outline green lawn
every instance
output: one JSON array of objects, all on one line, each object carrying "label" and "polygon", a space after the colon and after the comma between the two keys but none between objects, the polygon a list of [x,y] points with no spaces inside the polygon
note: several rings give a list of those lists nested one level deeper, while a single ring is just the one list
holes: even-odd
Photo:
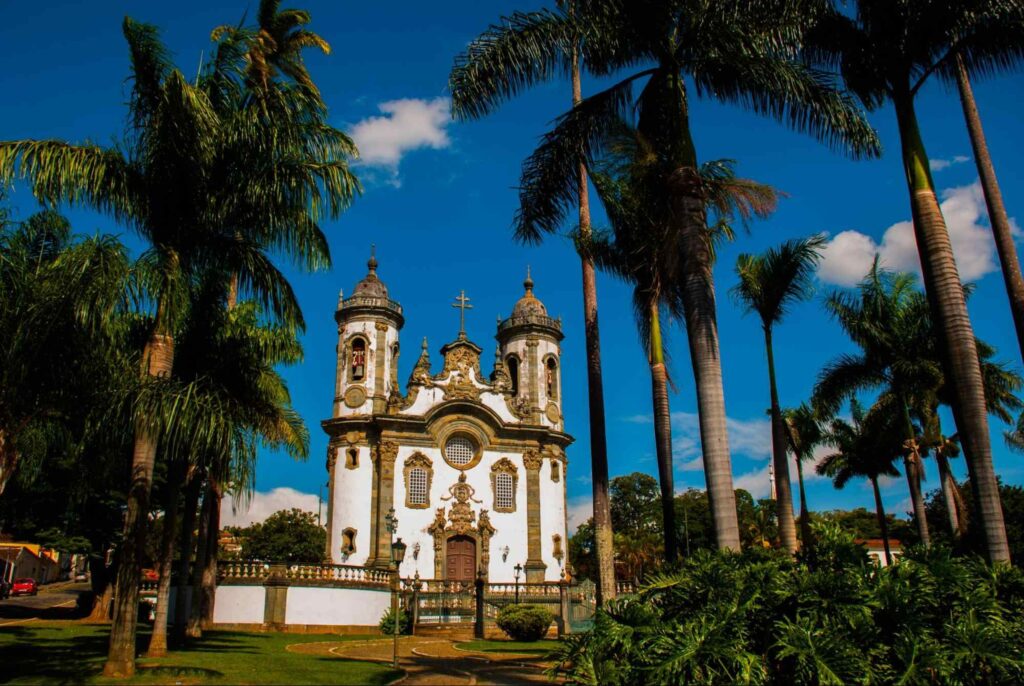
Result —
[{"label": "green lawn", "polygon": [[526,642],[519,642],[508,640],[474,640],[457,644],[460,649],[484,652],[499,653],[532,654],[545,655],[560,643],[556,640],[543,639],[538,641]]},{"label": "green lawn", "polygon": [[[299,643],[364,639],[368,637],[208,631],[204,637],[184,650],[172,652],[168,657],[154,660],[140,659],[137,675],[131,680],[107,680],[100,676],[107,649],[109,627],[68,622],[54,623],[32,622],[25,624],[0,628],[0,684],[71,684],[84,683],[177,684],[356,684],[384,685],[398,678],[402,673],[378,663],[288,652],[286,646]],[[139,637],[140,652],[148,641],[148,632]]]}]

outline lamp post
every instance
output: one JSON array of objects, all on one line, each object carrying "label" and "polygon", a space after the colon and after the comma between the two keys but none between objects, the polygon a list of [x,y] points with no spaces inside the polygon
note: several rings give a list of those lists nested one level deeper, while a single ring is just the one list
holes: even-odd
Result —
[{"label": "lamp post", "polygon": [[[399,599],[398,595],[400,583],[399,568],[404,558],[406,546],[399,537],[391,543],[391,563],[390,568],[392,600],[393,636],[393,666],[398,668],[398,641],[400,621],[399,610]],[[393,506],[385,517],[386,529],[392,536],[397,530],[398,522]]]},{"label": "lamp post", "polygon": [[521,564],[517,563],[514,568],[515,590],[515,604],[518,605],[519,603],[519,581],[523,568]]}]

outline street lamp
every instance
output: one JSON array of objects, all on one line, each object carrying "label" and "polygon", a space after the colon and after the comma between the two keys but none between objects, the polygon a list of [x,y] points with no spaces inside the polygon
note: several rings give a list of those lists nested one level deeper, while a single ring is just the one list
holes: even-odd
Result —
[{"label": "street lamp", "polygon": [[519,605],[519,581],[523,568],[521,564],[517,563],[514,568],[515,590],[515,604]]},{"label": "street lamp", "polygon": [[[399,599],[398,595],[400,583],[399,570],[400,565],[404,559],[406,546],[399,537],[390,544],[391,562],[390,567],[392,599],[393,637],[393,667],[398,668],[398,641],[400,620],[399,611]],[[398,522],[393,506],[385,517],[386,529],[390,535],[397,532]]]}]

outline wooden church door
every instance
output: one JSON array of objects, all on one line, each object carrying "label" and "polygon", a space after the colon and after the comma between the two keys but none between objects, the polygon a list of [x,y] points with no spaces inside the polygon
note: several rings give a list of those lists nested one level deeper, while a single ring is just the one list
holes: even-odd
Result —
[{"label": "wooden church door", "polygon": [[446,580],[453,581],[467,581],[471,582],[475,579],[476,565],[476,544],[473,538],[466,536],[454,536],[448,540],[446,554]]}]

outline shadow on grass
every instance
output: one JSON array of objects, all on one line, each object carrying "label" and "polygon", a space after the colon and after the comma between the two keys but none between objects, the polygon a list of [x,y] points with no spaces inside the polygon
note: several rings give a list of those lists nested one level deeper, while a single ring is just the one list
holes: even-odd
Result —
[{"label": "shadow on grass", "polygon": [[13,634],[16,641],[0,646],[0,664],[4,665],[0,673],[0,684],[16,679],[29,677],[41,681],[63,684],[81,683],[101,671],[108,647],[108,632],[52,638],[26,629],[18,630],[4,629],[3,634]]}]

